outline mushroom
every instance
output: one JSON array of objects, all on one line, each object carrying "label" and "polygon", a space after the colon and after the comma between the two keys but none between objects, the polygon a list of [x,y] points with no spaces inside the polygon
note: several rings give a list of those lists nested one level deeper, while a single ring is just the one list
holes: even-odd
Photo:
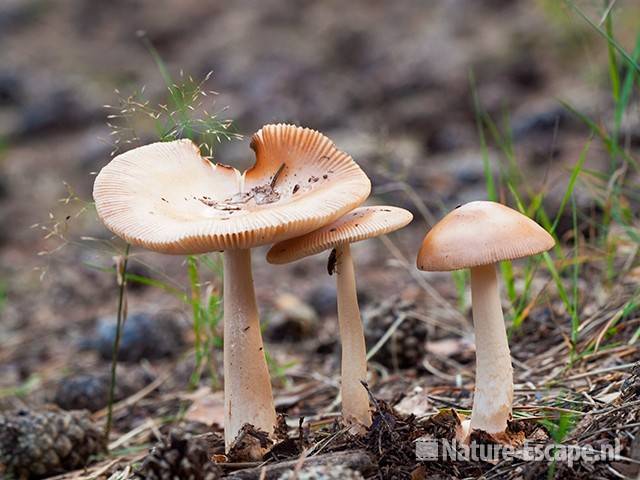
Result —
[{"label": "mushroom", "polygon": [[131,150],[114,158],[96,177],[93,193],[99,217],[110,230],[130,243],[158,252],[180,255],[224,251],[224,323],[225,443],[228,448],[245,423],[272,434],[276,420],[269,374],[264,354],[251,270],[251,248],[299,236],[319,228],[362,203],[370,193],[370,180],[348,154],[337,149],[327,137],[310,129],[280,124],[265,126],[252,136],[251,147],[256,153],[256,164],[242,174],[234,168],[202,158],[197,146],[189,140],[156,143]]},{"label": "mushroom", "polygon": [[341,374],[342,416],[345,423],[356,427],[360,425],[371,426],[368,394],[361,382],[367,380],[366,349],[356,292],[355,274],[349,244],[359,241],[385,234],[401,228],[408,224],[413,218],[412,214],[404,209],[386,206],[368,206],[358,208],[332,223],[306,235],[281,242],[274,245],[267,254],[268,262],[274,264],[284,264],[334,248],[329,263],[329,274],[336,272],[339,328],[342,345]]},{"label": "mushroom", "polygon": [[458,207],[447,215],[431,229],[425,237],[417,257],[417,265],[420,270],[433,271],[449,271],[470,268],[471,274],[472,309],[475,332],[476,354],[476,377],[474,398],[471,418],[467,430],[481,430],[498,437],[505,432],[512,410],[513,384],[512,366],[500,298],[496,266],[496,262],[526,257],[546,251],[554,246],[554,238],[534,221],[518,212],[501,204],[488,201],[475,201]]}]

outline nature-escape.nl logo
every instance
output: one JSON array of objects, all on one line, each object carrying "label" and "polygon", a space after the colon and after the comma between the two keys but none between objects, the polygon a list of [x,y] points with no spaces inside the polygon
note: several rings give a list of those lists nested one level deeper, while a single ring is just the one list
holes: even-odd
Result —
[{"label": "nature-escape.nl logo", "polygon": [[619,439],[615,439],[614,444],[604,445],[597,449],[586,446],[555,444],[548,444],[544,445],[526,442],[517,448],[506,445],[479,443],[473,441],[468,444],[452,440],[423,437],[415,440],[416,459],[423,461],[479,461],[495,463],[502,460],[513,459],[528,461],[566,462],[570,467],[575,462],[592,462],[619,459],[622,448]]}]

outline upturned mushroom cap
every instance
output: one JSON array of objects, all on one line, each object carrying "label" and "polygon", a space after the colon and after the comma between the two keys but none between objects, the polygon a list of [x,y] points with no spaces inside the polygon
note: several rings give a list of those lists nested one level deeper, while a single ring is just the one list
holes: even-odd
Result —
[{"label": "upturned mushroom cap", "polygon": [[538,224],[524,215],[504,205],[489,201],[474,201],[459,207],[448,214],[430,230],[424,239],[417,258],[417,265],[420,270],[433,271],[448,271],[462,269],[530,256],[549,250],[555,243],[553,237]]},{"label": "upturned mushroom cap", "polygon": [[276,244],[270,249],[267,255],[268,262],[274,264],[284,264],[331,249],[340,244],[352,243],[385,234],[401,228],[411,222],[413,215],[408,211],[401,208],[386,206],[368,206],[355,209],[334,222],[303,236],[284,241]]},{"label": "upturned mushroom cap", "polygon": [[265,126],[252,136],[251,147],[256,153],[256,164],[244,173],[223,164],[215,164],[201,156],[198,147],[189,140],[156,143],[131,150],[114,158],[97,176],[93,193],[99,217],[110,230],[130,243],[156,251],[173,254],[190,254],[231,249],[245,249],[302,235],[327,224],[363,202],[370,192],[370,180],[348,154],[337,149],[327,137],[310,129],[280,124]]}]

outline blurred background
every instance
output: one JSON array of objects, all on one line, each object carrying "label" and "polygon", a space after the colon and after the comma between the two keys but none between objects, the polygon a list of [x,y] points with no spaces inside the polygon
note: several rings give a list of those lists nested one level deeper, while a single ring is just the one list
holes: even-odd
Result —
[{"label": "blurred background", "polygon": [[[552,0],[342,1],[289,1],[113,0],[106,2],[83,0],[1,0],[0,7],[0,403],[43,402],[58,398],[65,377],[106,372],[118,295],[113,260],[124,248],[101,226],[90,203],[94,174],[117,152],[158,139],[151,125],[134,123],[135,135],[122,127],[120,110],[131,107],[131,94],[153,105],[168,104],[167,86],[152,51],[156,51],[176,83],[192,77],[197,84],[212,72],[202,89],[219,93],[202,98],[208,112],[233,121],[232,131],[244,136],[213,145],[215,160],[245,168],[254,160],[248,145],[250,135],[267,122],[288,122],[319,129],[359,162],[373,181],[372,203],[389,203],[410,209],[416,217],[412,225],[384,242],[372,239],[353,249],[363,308],[395,296],[418,305],[428,316],[434,299],[418,285],[413,268],[415,254],[428,227],[456,204],[487,197],[487,173],[494,179],[497,198],[514,206],[513,188],[527,203],[537,196],[553,218],[563,198],[572,169],[591,138],[583,169],[609,173],[611,156],[580,114],[606,129],[615,121],[607,41],[566,3]],[[165,367],[175,371],[176,385],[184,385],[194,368],[190,306],[180,295],[192,293],[185,260],[133,250],[129,267],[134,275],[128,295],[128,311],[143,318],[127,334],[123,359],[143,368],[147,381]],[[262,248],[253,252],[257,293],[271,351],[279,366],[303,376],[301,344],[288,343],[315,337],[312,352],[335,351],[335,292],[322,255],[283,267],[267,266]],[[615,38],[629,52],[633,52],[640,27],[640,4],[634,0],[614,1]],[[632,96],[619,127],[626,149],[637,154],[640,141],[638,98]],[[436,274],[422,276],[466,316],[468,302],[452,275]],[[200,262],[199,294],[208,302],[219,293],[218,259]],[[596,216],[602,207],[588,182],[578,182],[574,196],[581,220]],[[587,0],[575,3],[600,28],[607,2]],[[151,327],[146,316],[169,316],[167,327]],[[560,237],[571,228],[571,213],[561,217],[557,232]],[[622,62],[612,67],[623,79],[628,70]],[[335,374],[337,356],[323,361]],[[585,220],[584,236],[597,235]]]}]

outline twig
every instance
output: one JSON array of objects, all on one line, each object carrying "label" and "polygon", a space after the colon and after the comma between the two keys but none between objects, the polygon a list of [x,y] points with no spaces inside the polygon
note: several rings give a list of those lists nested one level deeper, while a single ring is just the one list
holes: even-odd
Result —
[{"label": "twig", "polygon": [[299,474],[307,458],[309,453],[309,449],[304,449],[301,454],[293,470],[293,476],[290,480],[298,480],[299,478]]},{"label": "twig", "polygon": [[395,191],[402,191],[407,195],[427,224],[433,225],[437,222],[437,218],[429,209],[418,194],[408,183],[401,181],[395,181],[376,187],[373,194],[377,195]]},{"label": "twig", "polygon": [[601,330],[597,336],[595,341],[594,348],[594,353],[598,352],[601,343],[605,335],[609,330],[612,325],[618,322],[622,317],[624,313],[624,309],[620,309],[609,319],[605,325]]},{"label": "twig", "polygon": [[629,428],[638,427],[640,426],[640,422],[635,422],[637,423],[633,423],[621,425],[617,425],[612,427],[604,428],[591,432],[586,436],[579,439],[584,442],[584,441],[592,437],[602,433],[613,431],[624,430]]},{"label": "twig", "polygon": [[[331,443],[342,434],[346,433],[350,430],[350,426],[347,426],[336,432],[325,440],[317,443],[311,447],[308,451],[308,455],[309,457],[313,456],[317,456]],[[317,450],[317,453],[314,452]]]},{"label": "twig", "polygon": [[377,353],[399,327],[406,319],[408,315],[401,313],[395,321],[391,325],[384,334],[378,341],[369,351],[367,354],[366,359],[369,360]]},{"label": "twig", "polygon": [[470,329],[470,322],[446,300],[441,296],[437,290],[428,283],[425,279],[407,259],[395,244],[386,236],[381,236],[380,239],[392,254],[415,280],[440,307],[447,312],[461,324]]},{"label": "twig", "polygon": [[108,450],[111,451],[119,447],[146,430],[152,429],[155,427],[155,423],[153,419],[149,418],[148,420],[132,430],[123,435],[119,438],[113,442],[108,445]]},{"label": "twig", "polygon": [[451,325],[447,322],[438,320],[435,316],[428,316],[417,311],[413,310],[409,310],[405,312],[409,318],[412,318],[437,327],[461,337],[465,337],[468,333],[463,330]]},{"label": "twig", "polygon": [[612,367],[609,367],[582,373],[566,378],[566,380],[574,380],[588,377],[598,375],[604,373],[612,372],[621,370],[625,370],[633,368],[638,363],[630,363],[626,364]]},{"label": "twig", "polygon": [[[169,378],[169,374],[166,374],[161,377],[159,377],[151,383],[133,395],[113,405],[113,412],[117,411],[125,407],[130,406],[136,403],[159,387],[163,383]],[[108,414],[109,410],[105,408],[93,414],[92,418],[95,420],[103,417]]]}]

